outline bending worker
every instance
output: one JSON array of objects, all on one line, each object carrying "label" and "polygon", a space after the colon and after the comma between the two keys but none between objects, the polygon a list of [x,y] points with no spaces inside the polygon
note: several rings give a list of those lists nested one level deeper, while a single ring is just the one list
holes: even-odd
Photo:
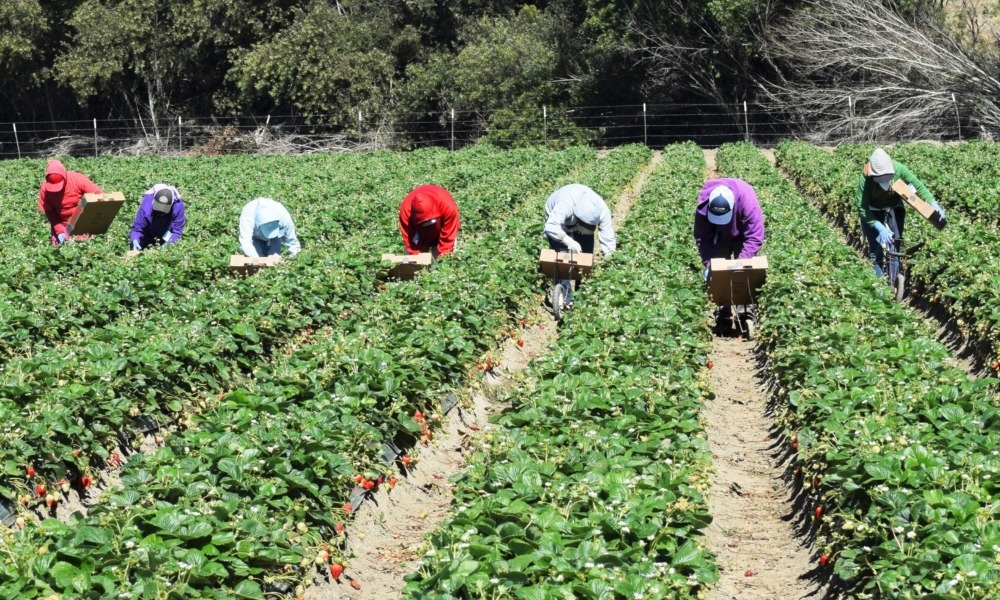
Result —
[{"label": "bending worker", "polygon": [[694,236],[704,268],[703,279],[708,279],[710,261],[714,258],[726,258],[747,259],[756,256],[764,242],[764,217],[754,189],[746,182],[739,179],[722,178],[707,181],[699,194],[695,213]]},{"label": "bending worker", "polygon": [[[938,213],[939,221],[945,221],[946,215],[926,186],[903,164],[891,159],[883,149],[877,148],[872,154],[861,175],[855,193],[858,212],[861,220],[861,227],[869,246],[869,255],[877,276],[881,277],[883,273],[882,266],[884,258],[883,248],[891,244],[894,250],[898,251],[903,234],[905,218],[905,209],[901,197],[891,189],[893,183],[900,179],[907,184],[911,194],[915,193]],[[899,230],[893,233],[882,221],[885,211],[892,210]]]},{"label": "bending worker", "polygon": [[[605,201],[593,189],[581,184],[571,184],[560,188],[550,195],[545,204],[546,219],[543,231],[552,249],[558,251],[594,253],[596,231],[603,256],[608,257],[616,250],[617,240],[612,221],[612,215]],[[569,279],[559,281],[564,288],[567,308],[572,302],[572,287]]]},{"label": "bending worker", "polygon": [[134,220],[130,236],[132,250],[143,250],[151,246],[175,243],[180,239],[186,220],[184,202],[176,188],[163,183],[158,183],[145,192],[141,203]]},{"label": "bending worker", "polygon": [[50,238],[52,245],[62,244],[69,239],[79,240],[90,239],[90,235],[71,236],[67,226],[70,219],[78,207],[84,193],[103,194],[102,190],[83,174],[76,172],[68,172],[60,160],[48,160],[45,178],[40,188],[38,202],[39,210],[44,213],[50,224]]},{"label": "bending worker", "polygon": [[457,204],[449,192],[440,186],[425,184],[414,188],[402,201],[399,211],[399,227],[407,254],[418,254],[422,252],[431,252],[436,259],[454,251],[460,222]]},{"label": "bending worker", "polygon": [[295,256],[301,249],[290,214],[282,204],[270,198],[258,198],[248,203],[242,210],[239,225],[239,240],[242,251],[247,256],[253,258],[264,257],[281,254],[283,244],[287,248],[290,256]]}]

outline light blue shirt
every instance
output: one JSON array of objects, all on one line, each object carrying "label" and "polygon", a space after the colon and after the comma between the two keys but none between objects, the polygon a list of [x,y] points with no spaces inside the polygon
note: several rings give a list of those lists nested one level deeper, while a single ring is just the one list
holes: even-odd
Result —
[{"label": "light blue shirt", "polygon": [[258,198],[246,204],[241,213],[239,225],[239,238],[241,249],[246,256],[253,258],[270,255],[280,253],[281,244],[287,246],[290,256],[295,256],[301,249],[290,214],[281,203],[269,198]]}]

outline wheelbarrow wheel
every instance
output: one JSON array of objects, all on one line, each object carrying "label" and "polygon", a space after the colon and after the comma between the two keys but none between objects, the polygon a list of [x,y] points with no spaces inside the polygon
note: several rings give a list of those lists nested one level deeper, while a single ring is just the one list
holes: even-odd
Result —
[{"label": "wheelbarrow wheel", "polygon": [[897,302],[901,302],[905,297],[905,274],[899,273],[896,277],[894,289],[894,297]]},{"label": "wheelbarrow wheel", "polygon": [[551,295],[553,316],[556,321],[561,321],[565,305],[565,287],[556,283],[553,287]]}]

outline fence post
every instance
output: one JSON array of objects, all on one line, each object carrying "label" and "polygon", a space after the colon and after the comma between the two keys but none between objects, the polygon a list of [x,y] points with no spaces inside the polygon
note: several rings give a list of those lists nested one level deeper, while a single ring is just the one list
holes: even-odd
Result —
[{"label": "fence post", "polygon": [[455,139],[454,132],[455,116],[455,112],[453,107],[450,112],[451,118],[451,150],[454,151]]},{"label": "fence post", "polygon": [[17,147],[18,159],[21,159],[21,153],[19,145],[18,133],[17,132],[16,123],[12,123],[15,140],[16,146]]},{"label": "fence post", "polygon": [[954,93],[951,94],[955,110],[959,141],[962,142],[961,124],[959,111],[956,98]]},{"label": "fence post", "polygon": [[854,132],[853,124],[854,118],[854,113],[852,97],[850,94],[847,98],[848,102],[848,112],[850,136],[853,140]]},{"label": "fence post", "polygon": [[178,130],[179,148],[179,152],[183,152],[183,148],[182,125],[182,117],[178,114]]},{"label": "fence post", "polygon": [[547,145],[547,106],[543,105],[543,144]]},{"label": "fence post", "polygon": [[97,123],[97,119],[95,118],[93,119],[94,135],[94,145],[95,157],[99,156],[98,155],[98,144]]},{"label": "fence post", "polygon": [[747,102],[743,101],[744,116],[745,124],[745,141],[750,142],[749,128],[748,121],[748,113]]},{"label": "fence post", "polygon": [[359,147],[363,141],[362,120],[363,118],[362,111],[359,107],[358,112],[358,139]]},{"label": "fence post", "polygon": [[648,146],[648,139],[647,116],[647,106],[645,102],[642,104],[643,110],[643,115],[644,137],[644,145]]}]

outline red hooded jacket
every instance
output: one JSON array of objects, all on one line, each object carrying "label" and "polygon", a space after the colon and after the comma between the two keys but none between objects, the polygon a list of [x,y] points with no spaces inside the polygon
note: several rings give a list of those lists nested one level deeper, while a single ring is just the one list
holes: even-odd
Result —
[{"label": "red hooded jacket", "polygon": [[[51,226],[51,235],[54,244],[58,235],[67,233],[67,224],[77,207],[84,193],[103,193],[101,189],[83,174],[76,172],[68,172],[59,160],[49,160],[46,171],[46,178],[40,187],[38,203],[39,210],[44,212]],[[57,180],[50,182],[50,177]]]},{"label": "red hooded jacket", "polygon": [[[405,247],[408,254],[416,254],[429,251],[436,248],[439,257],[451,253],[454,249],[460,222],[457,204],[447,190],[435,185],[421,185],[412,190],[404,199],[400,207],[399,225]],[[433,225],[420,227],[419,224],[431,219],[438,219]]]}]

